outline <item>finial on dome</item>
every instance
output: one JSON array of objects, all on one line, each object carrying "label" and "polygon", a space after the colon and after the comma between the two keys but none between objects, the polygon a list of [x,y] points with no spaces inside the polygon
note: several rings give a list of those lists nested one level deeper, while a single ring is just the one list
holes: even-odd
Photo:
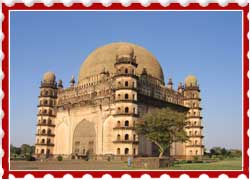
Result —
[{"label": "finial on dome", "polygon": [[142,75],[147,75],[147,69],[144,67],[142,70]]},{"label": "finial on dome", "polygon": [[173,85],[172,78],[169,78],[168,85],[167,83],[167,88],[172,90],[173,89]]},{"label": "finial on dome", "polygon": [[58,83],[58,88],[61,89],[63,88],[63,84],[62,80],[59,80]]},{"label": "finial on dome", "polygon": [[181,93],[183,92],[183,87],[182,82],[179,82],[178,88],[178,92]]},{"label": "finial on dome", "polygon": [[73,87],[75,83],[75,80],[73,74],[70,81],[70,86]]}]

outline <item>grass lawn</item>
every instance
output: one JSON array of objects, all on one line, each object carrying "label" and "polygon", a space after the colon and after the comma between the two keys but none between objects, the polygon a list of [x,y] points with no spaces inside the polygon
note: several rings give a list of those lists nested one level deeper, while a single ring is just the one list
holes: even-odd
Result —
[{"label": "grass lawn", "polygon": [[[11,160],[10,163],[10,169],[13,170],[151,170],[149,169],[144,169],[132,167],[128,167],[126,162],[124,161],[109,161],[111,162],[100,160],[92,160],[88,161],[80,160],[64,160],[60,162],[56,160],[51,160],[42,162],[40,161],[22,161],[24,160],[15,161]],[[236,159],[234,159],[220,160],[216,162],[208,163],[194,163],[176,164],[172,167],[155,169],[153,170],[241,170],[242,166],[241,163],[242,163],[240,158]]]},{"label": "grass lawn", "polygon": [[172,167],[166,168],[163,169],[174,170],[241,170],[242,168],[242,159],[240,158],[236,159],[230,159],[220,160],[216,162],[206,163],[192,163],[180,164],[176,164]]}]

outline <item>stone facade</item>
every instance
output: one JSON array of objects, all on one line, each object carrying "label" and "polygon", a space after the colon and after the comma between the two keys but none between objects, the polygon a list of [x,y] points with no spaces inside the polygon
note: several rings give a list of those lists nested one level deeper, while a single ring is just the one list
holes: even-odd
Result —
[{"label": "stone facade", "polygon": [[[185,81],[185,85],[179,84],[178,90],[174,90],[172,79],[165,86],[162,70],[157,60],[145,49],[133,44],[127,43],[115,43],[97,49],[84,62],[79,74],[79,82],[76,84],[73,76],[70,82],[69,88],[64,88],[61,79],[57,82],[54,74],[50,72],[46,73],[41,83],[38,110],[38,119],[36,139],[36,148],[35,152],[37,156],[53,156],[61,155],[71,158],[84,156],[88,153],[94,156],[102,156],[110,154],[116,156],[153,156],[157,155],[157,151],[154,145],[150,141],[143,137],[138,136],[134,129],[136,122],[142,118],[144,114],[156,108],[169,107],[177,111],[188,111],[187,116],[188,124],[185,129],[190,139],[187,143],[175,143],[171,145],[170,154],[178,158],[187,159],[203,155],[202,133],[200,100],[200,91],[197,80],[194,76],[188,76]],[[103,67],[101,70],[98,61],[103,63]],[[98,64],[96,67],[91,67],[93,64]],[[90,68],[94,69],[92,75]],[[108,57],[112,59],[104,59]]]}]

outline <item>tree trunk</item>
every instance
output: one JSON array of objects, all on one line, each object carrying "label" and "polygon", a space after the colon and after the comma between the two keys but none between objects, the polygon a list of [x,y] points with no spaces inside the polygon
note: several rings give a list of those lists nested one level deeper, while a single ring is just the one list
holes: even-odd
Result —
[{"label": "tree trunk", "polygon": [[162,158],[164,153],[164,149],[157,141],[153,141],[158,147],[160,152],[159,157],[160,158]]}]

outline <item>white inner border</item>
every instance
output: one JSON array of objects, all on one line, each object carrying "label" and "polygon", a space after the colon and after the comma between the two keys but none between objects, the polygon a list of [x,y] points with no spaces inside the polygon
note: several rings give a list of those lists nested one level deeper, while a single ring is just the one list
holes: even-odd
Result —
[{"label": "white inner border", "polygon": [[[234,171],[243,171],[244,159],[244,145],[243,147],[244,141],[243,142],[244,133],[244,129],[243,125],[244,119],[244,105],[243,101],[244,97],[244,88],[243,90],[244,76],[244,36],[243,31],[244,33],[244,27],[243,10],[70,10],[64,9],[66,10],[9,10],[9,20],[8,18],[9,24],[8,23],[9,27],[8,26],[9,32],[8,36],[9,38],[9,53],[8,51],[9,57],[9,85],[9,112],[8,116],[9,120],[9,132],[8,136],[9,141],[8,146],[9,155],[8,159],[10,175],[12,171],[31,171],[29,172],[35,171],[33,172],[40,171],[49,171],[47,172],[54,171],[65,171],[69,172],[78,171],[82,172],[95,171],[101,172],[110,171],[122,171],[126,172],[141,171],[147,172],[148,171],[159,171],[163,172],[172,171],[181,171],[185,172],[194,171],[200,172],[207,171],[217,172],[215,171],[223,171],[227,172]],[[16,11],[30,11],[28,12],[37,11],[47,11],[51,12],[66,11],[64,12],[71,11],[91,11],[95,12],[102,11],[121,11],[128,12],[126,11],[137,12],[141,12],[154,11],[152,12],[159,11],[177,11],[175,12],[182,11],[188,12],[199,11],[237,11],[241,12],[242,24],[242,62],[241,60],[242,66],[242,169],[240,170],[180,170],[139,170],[141,169],[135,170],[93,170],[89,169],[83,170],[28,170],[30,169],[24,170],[11,170],[10,167],[10,98],[11,100],[10,93],[10,78],[11,80],[10,71],[10,62],[11,58],[10,49],[10,21],[10,13]],[[248,61],[245,63],[249,63]],[[70,173],[65,173],[68,174]]]}]

